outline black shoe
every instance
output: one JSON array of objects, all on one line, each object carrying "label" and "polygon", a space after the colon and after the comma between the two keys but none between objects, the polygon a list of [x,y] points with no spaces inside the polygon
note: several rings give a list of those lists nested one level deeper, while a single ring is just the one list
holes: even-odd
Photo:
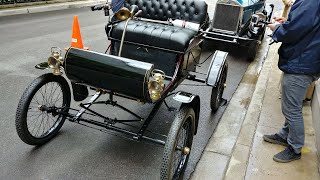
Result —
[{"label": "black shoe", "polygon": [[293,148],[290,145],[289,147],[277,154],[273,156],[273,160],[277,162],[284,163],[285,163],[296,160],[301,159],[301,153],[297,154],[295,153]]},{"label": "black shoe", "polygon": [[271,143],[278,144],[286,146],[289,146],[288,142],[279,136],[280,135],[275,134],[273,135],[264,135],[263,137],[264,141]]}]

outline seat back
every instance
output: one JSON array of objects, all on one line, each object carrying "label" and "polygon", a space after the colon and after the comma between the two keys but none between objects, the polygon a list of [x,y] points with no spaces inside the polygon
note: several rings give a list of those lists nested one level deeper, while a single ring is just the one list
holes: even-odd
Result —
[{"label": "seat back", "polygon": [[179,19],[200,24],[203,24],[205,21],[207,13],[207,3],[203,0],[125,0],[124,6],[130,9],[130,5],[137,5],[142,12],[141,17],[155,20],[166,21],[170,18],[175,19]]}]

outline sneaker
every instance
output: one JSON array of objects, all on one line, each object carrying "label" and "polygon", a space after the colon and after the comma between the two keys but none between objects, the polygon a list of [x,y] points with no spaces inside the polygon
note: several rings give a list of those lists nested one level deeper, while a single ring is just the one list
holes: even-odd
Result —
[{"label": "sneaker", "polygon": [[301,159],[301,153],[297,154],[291,146],[288,147],[284,150],[277,154],[273,156],[273,160],[277,162],[284,163],[290,162],[296,160]]},{"label": "sneaker", "polygon": [[280,135],[275,134],[273,135],[264,135],[263,137],[264,141],[271,143],[278,144],[286,146],[289,146],[288,142],[279,136]]}]

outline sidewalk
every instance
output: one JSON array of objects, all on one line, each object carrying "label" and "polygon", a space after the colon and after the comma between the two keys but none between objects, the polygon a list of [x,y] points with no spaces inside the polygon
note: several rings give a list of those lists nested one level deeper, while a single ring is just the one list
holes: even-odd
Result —
[{"label": "sidewalk", "polygon": [[215,132],[211,138],[204,153],[201,158],[191,179],[194,180],[202,180],[206,179],[215,180],[224,179],[231,180],[244,179],[248,180],[265,179],[297,180],[304,179],[316,180],[320,179],[317,162],[317,155],[310,103],[306,103],[303,110],[305,121],[305,145],[302,151],[302,159],[289,163],[284,164],[274,162],[272,158],[274,154],[278,153],[285,148],[281,146],[264,142],[262,138],[263,134],[271,134],[277,132],[284,122],[284,118],[281,112],[281,99],[279,99],[279,84],[281,71],[277,67],[277,51],[279,44],[271,46],[253,92],[252,98],[248,99],[249,103],[247,110],[239,101],[242,96],[249,96],[245,92],[250,93],[250,88],[248,88],[248,77],[254,75],[254,62],[249,67],[235,94],[231,100]]}]

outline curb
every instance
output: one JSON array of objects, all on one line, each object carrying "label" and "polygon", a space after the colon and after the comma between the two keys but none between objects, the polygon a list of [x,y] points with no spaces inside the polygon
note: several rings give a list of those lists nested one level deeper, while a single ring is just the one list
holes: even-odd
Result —
[{"label": "curb", "polygon": [[270,48],[270,52],[261,71],[261,74],[258,79],[255,91],[254,92],[246,115],[242,125],[241,130],[234,148],[224,179],[228,180],[237,179],[242,178],[240,179],[245,179],[246,172],[249,159],[249,155],[251,151],[252,146],[254,137],[259,120],[265,94],[270,72],[271,72],[274,61],[277,57],[277,50],[281,44],[277,44]]},{"label": "curb", "polygon": [[23,14],[27,14],[52,11],[67,9],[74,8],[79,8],[91,6],[99,4],[102,4],[106,2],[106,0],[86,0],[88,1],[69,2],[64,3],[48,4],[44,5],[28,6],[20,8],[13,8],[2,10],[0,10],[0,17],[7,16],[18,15]]},{"label": "curb", "polygon": [[[265,73],[261,71],[261,66],[262,66],[267,56],[269,48],[268,42],[269,38],[265,38],[263,43],[261,45],[260,51],[256,60],[249,65],[237,89],[233,95],[223,115],[220,120],[218,125],[214,133],[210,139],[198,163],[196,168],[191,177],[191,180],[213,179],[223,179],[227,171],[229,164],[231,158],[234,152],[234,148],[236,144],[242,125],[247,113],[249,104],[252,98],[252,96],[256,88],[258,79],[260,72]],[[239,179],[237,176],[234,180],[235,179]]]}]

